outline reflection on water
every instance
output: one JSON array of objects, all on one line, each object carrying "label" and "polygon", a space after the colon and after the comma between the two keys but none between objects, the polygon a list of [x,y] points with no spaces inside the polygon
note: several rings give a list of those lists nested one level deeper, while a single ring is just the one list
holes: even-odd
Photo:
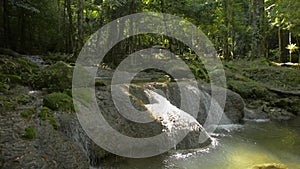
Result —
[{"label": "reflection on water", "polygon": [[282,163],[289,167],[289,169],[300,169],[300,116],[297,119],[285,122],[268,122],[264,123],[250,122],[246,122],[241,128],[233,127],[231,131],[229,126],[222,126],[227,130],[220,130],[213,135],[217,136],[218,144],[215,148],[210,148],[203,150],[172,151],[163,155],[145,159],[110,158],[104,161],[102,166],[97,168],[106,169],[154,169],[158,168],[175,169],[251,169],[254,165],[266,163]]}]

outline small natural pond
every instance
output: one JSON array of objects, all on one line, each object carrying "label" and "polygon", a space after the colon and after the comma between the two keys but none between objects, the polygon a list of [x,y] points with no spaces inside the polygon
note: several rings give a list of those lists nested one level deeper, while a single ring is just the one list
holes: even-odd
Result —
[{"label": "small natural pond", "polygon": [[300,169],[300,117],[293,120],[281,122],[271,122],[247,121],[242,125],[228,125],[222,126],[214,134],[216,138],[216,146],[205,149],[201,149],[181,151],[173,150],[163,155],[145,159],[137,159],[119,158],[113,157],[102,162],[102,166],[98,167],[100,169],[159,169],[163,168],[170,169],[247,169],[251,169],[254,165],[268,163],[281,163],[285,165],[290,169]]}]

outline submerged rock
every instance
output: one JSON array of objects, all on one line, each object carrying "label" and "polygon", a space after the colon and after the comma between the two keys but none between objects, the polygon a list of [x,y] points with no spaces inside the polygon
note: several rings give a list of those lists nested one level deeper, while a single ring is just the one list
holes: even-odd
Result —
[{"label": "submerged rock", "polygon": [[254,169],[288,169],[288,167],[282,164],[278,164],[275,163],[271,164],[267,164],[257,165],[251,168]]}]

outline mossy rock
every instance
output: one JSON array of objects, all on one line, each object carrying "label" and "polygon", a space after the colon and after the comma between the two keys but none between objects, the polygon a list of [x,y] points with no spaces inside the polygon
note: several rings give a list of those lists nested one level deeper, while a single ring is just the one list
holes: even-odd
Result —
[{"label": "mossy rock", "polygon": [[31,73],[38,69],[39,69],[38,65],[24,58],[18,58],[8,57],[2,56],[0,59],[0,72],[3,74],[19,75],[25,72]]},{"label": "mossy rock", "polygon": [[277,164],[273,163],[274,164],[267,164],[257,165],[251,168],[254,169],[288,169],[285,165],[281,164]]},{"label": "mossy rock", "polygon": [[16,58],[4,56],[1,56],[0,59],[0,79],[2,82],[6,82],[6,84],[10,84],[9,85],[18,83],[19,84],[26,84],[24,85],[30,84],[30,77],[37,73],[40,68],[34,63],[26,59],[22,58]]},{"label": "mossy rock", "polygon": [[66,94],[62,93],[55,93],[57,92],[46,95],[43,99],[43,105],[50,108],[50,109],[55,110],[65,111],[70,112],[74,112],[74,108],[72,98]]},{"label": "mossy rock", "polygon": [[33,87],[41,89],[44,88],[48,88],[50,92],[62,92],[66,89],[68,89],[72,87],[72,85],[73,67],[61,61],[47,67],[46,67],[37,74],[31,78],[32,84]]},{"label": "mossy rock", "polygon": [[229,89],[241,95],[243,98],[248,99],[266,98],[267,97],[269,93],[267,89],[262,85],[256,82],[249,82],[234,80],[228,80],[227,85]]}]

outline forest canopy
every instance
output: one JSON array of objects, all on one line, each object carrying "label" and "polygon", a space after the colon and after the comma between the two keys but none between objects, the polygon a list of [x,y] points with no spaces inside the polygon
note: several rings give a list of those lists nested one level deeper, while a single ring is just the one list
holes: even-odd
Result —
[{"label": "forest canopy", "polygon": [[[62,53],[78,55],[83,45],[86,41],[93,33],[106,24],[120,17],[141,12],[156,12],[167,13],[179,16],[191,22],[204,32],[212,42],[221,57],[225,59],[229,59],[249,57],[250,58],[266,57],[271,60],[279,62],[298,62],[299,54],[297,50],[299,45],[300,27],[299,14],[300,2],[289,0],[178,0],[174,1],[160,0],[58,0],[53,1],[43,0],[2,0],[0,15],[1,15],[0,44],[0,48],[8,48],[23,54],[35,54]],[[189,49],[181,43],[169,37],[148,34],[129,38],[125,40],[120,44],[110,54],[115,57],[122,58],[124,54],[129,54],[142,48],[159,45],[169,49],[176,54],[181,54],[189,51]]]}]

